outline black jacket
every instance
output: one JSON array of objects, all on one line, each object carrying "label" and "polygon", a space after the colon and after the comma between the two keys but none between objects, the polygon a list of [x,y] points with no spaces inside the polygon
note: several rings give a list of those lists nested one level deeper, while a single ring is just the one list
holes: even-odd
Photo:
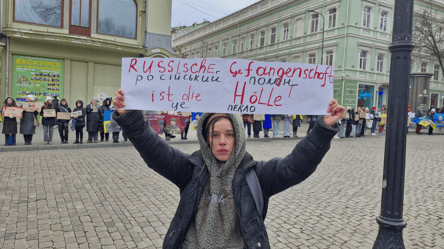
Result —
[{"label": "black jacket", "polygon": [[90,104],[88,104],[86,108],[87,120],[87,132],[98,132],[100,131],[100,127],[102,123],[101,121],[103,118],[103,113],[101,112],[100,105],[97,109],[97,111],[93,111],[92,105]]},{"label": "black jacket", "polygon": [[[80,111],[82,111],[82,115],[77,117],[76,121],[75,122],[75,126],[78,127],[84,127],[85,125],[85,119],[86,111],[84,107],[83,109],[83,101],[79,100],[77,101],[76,102],[76,107],[73,112]],[[81,106],[79,107],[77,107],[77,103],[81,103]]]},{"label": "black jacket", "polygon": [[[61,103],[57,109],[57,112],[67,112],[71,113],[71,109],[69,107],[67,103],[65,105],[61,105]],[[58,122],[64,123],[68,123],[71,121],[69,120],[58,120]]]},{"label": "black jacket", "polygon": [[[266,216],[270,197],[284,190],[301,182],[313,173],[330,147],[330,142],[334,135],[338,132],[339,128],[328,128],[323,122],[322,118],[318,118],[312,133],[298,143],[292,153],[284,158],[276,158],[269,161],[255,161],[252,156],[246,153],[236,172],[234,194],[235,205],[240,213],[240,225],[244,239],[249,248],[257,248],[260,242],[261,248],[270,248],[267,232],[263,222]],[[191,155],[186,154],[170,146],[160,138],[145,119],[140,111],[131,111],[122,116],[115,112],[113,118],[121,127],[149,167],[178,186],[181,197],[179,205],[165,238],[163,248],[181,248],[185,237],[198,209],[198,205],[209,177],[207,167],[199,175],[205,162],[199,150]],[[249,170],[255,170],[262,190],[264,202],[264,208],[262,214],[258,213],[252,194],[244,178]]]},{"label": "black jacket", "polygon": [[[56,119],[55,117],[51,117],[47,118],[43,117],[44,107],[45,106],[42,106],[40,114],[41,117],[42,115],[42,125],[53,126],[57,125],[56,124]],[[52,107],[48,107],[48,109],[54,109],[54,106],[50,106]],[[56,112],[57,114],[57,109]]]}]

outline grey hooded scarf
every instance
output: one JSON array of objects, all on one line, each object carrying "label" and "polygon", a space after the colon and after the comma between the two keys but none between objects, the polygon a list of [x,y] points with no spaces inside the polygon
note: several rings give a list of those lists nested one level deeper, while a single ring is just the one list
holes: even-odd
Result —
[{"label": "grey hooded scarf", "polygon": [[210,146],[205,140],[204,132],[206,131],[207,120],[214,114],[205,112],[201,117],[197,126],[197,133],[201,151],[206,167],[208,168],[210,177],[206,184],[204,192],[199,203],[198,210],[194,221],[191,225],[187,233],[183,244],[183,248],[215,249],[218,248],[240,249],[245,248],[243,237],[240,231],[238,211],[235,207],[233,192],[234,186],[234,179],[237,169],[245,154],[246,150],[246,137],[241,116],[237,114],[228,114],[232,122],[235,135],[235,148],[229,159],[221,166],[212,153]]}]

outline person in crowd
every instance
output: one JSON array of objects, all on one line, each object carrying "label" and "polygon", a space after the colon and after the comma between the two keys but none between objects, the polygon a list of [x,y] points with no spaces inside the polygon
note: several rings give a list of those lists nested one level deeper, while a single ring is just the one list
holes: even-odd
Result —
[{"label": "person in crowd", "polygon": [[44,132],[44,144],[47,145],[52,145],[53,131],[56,124],[56,117],[51,117],[45,112],[48,110],[53,110],[57,112],[53,104],[53,100],[51,97],[47,97],[46,102],[45,100],[44,106],[42,106],[40,114],[42,117],[42,124]]},{"label": "person in crowd", "polygon": [[344,115],[340,121],[340,123],[341,123],[339,128],[340,128],[339,134],[339,138],[345,138],[346,134],[347,123],[348,115],[349,115],[347,111],[344,114]]},{"label": "person in crowd", "polygon": [[[32,142],[33,134],[35,134],[35,127],[39,125],[37,118],[38,114],[38,111],[28,112],[30,111],[23,111],[22,120],[21,118],[20,125],[20,132],[24,137],[25,145],[32,145]],[[36,102],[36,97],[33,95],[28,95],[26,99],[26,102]]]},{"label": "person in crowd", "polygon": [[[191,120],[191,117],[192,113],[190,112],[181,112],[180,116],[181,115],[186,117],[184,121],[186,126],[185,127],[183,134],[182,132],[181,135],[181,139],[183,140],[187,140],[187,135],[188,133]],[[125,135],[124,137],[124,138],[126,142]]]},{"label": "person in crowd", "polygon": [[[58,123],[59,132],[62,144],[67,144],[68,142],[69,124],[70,120],[65,120],[59,119],[61,120],[58,120],[59,125]],[[57,112],[71,113],[71,110],[65,98],[63,98],[60,103],[59,108],[58,106]]]},{"label": "person in crowd", "polygon": [[269,138],[269,130],[272,129],[272,119],[270,114],[265,114],[265,119],[263,123],[264,134],[264,138]]},{"label": "person in crowd", "polygon": [[359,117],[356,113],[354,109],[352,109],[350,110],[351,118],[351,128],[350,137],[355,137],[356,135],[356,126],[358,122],[359,118]]},{"label": "person in crowd", "polygon": [[297,133],[298,127],[302,126],[301,125],[301,115],[296,115],[298,114],[294,115],[293,116],[293,120],[292,124],[293,130],[293,138],[297,138],[298,137]]},{"label": "person in crowd", "polygon": [[372,127],[372,120],[370,116],[369,108],[367,106],[365,109],[365,130],[364,135],[369,135],[369,132],[368,132]]},{"label": "person in crowd", "polygon": [[367,128],[366,125],[366,119],[368,111],[368,110],[369,109],[364,106],[361,107],[360,117],[360,121],[362,124],[360,132],[360,136],[363,137],[366,135]]},{"label": "person in crowd", "polygon": [[250,123],[253,119],[253,125],[254,123],[253,115],[251,114],[243,114],[242,117],[243,121],[244,129],[248,129],[248,138],[252,137],[251,136],[251,123]]},{"label": "person in crowd", "polygon": [[111,130],[110,132],[112,132],[113,143],[119,143],[119,136],[121,128],[120,127],[117,123],[116,121],[111,118],[111,120],[110,124]]},{"label": "person in crowd", "polygon": [[317,117],[313,115],[309,115],[311,116],[308,116],[309,127],[307,131],[307,135],[309,134],[314,127],[314,126],[316,122]]},{"label": "person in crowd", "polygon": [[[428,115],[429,119],[433,122],[434,118],[435,110],[434,108],[430,110],[427,115]],[[433,135],[433,129],[431,125],[429,125],[428,135]]]},{"label": "person in crowd", "polygon": [[[378,124],[379,124],[379,135],[383,136],[384,134],[383,132],[385,127],[386,121],[387,120],[385,117],[384,121],[382,117],[381,118]],[[381,109],[381,116],[385,114],[386,114],[386,107],[384,104],[383,107]]]},{"label": "person in crowd", "polygon": [[[55,110],[58,110],[59,104],[59,100],[57,96],[53,96],[53,103]],[[56,129],[59,124],[58,120],[57,119],[55,120],[56,126],[55,124],[54,129]]]},{"label": "person in crowd", "polygon": [[87,109],[83,108],[83,101],[81,100],[77,100],[76,103],[76,107],[73,112],[77,112],[81,111],[82,113],[82,115],[78,116],[74,116],[75,122],[76,139],[74,143],[75,144],[83,144],[83,129],[85,126],[85,122],[86,110]]},{"label": "person in crowd", "polygon": [[102,119],[103,113],[100,112],[100,107],[98,103],[98,98],[94,97],[89,105],[88,104],[86,108],[87,126],[88,138],[87,142],[90,143],[95,142],[93,143],[98,143],[98,133],[100,128],[100,124]]},{"label": "person in crowd", "polygon": [[352,125],[354,121],[354,115],[350,106],[347,106],[347,110],[344,116],[346,117],[347,121],[347,125],[345,135],[346,139],[347,138],[351,136],[352,126]]},{"label": "person in crowd", "polygon": [[103,121],[105,112],[106,111],[112,110],[111,109],[112,98],[106,98],[103,102],[102,106],[100,106],[99,114],[100,113],[101,113],[100,118],[99,130],[100,134],[100,141],[102,142],[106,141],[107,143],[109,140],[109,132],[105,132],[103,124],[104,120]]},{"label": "person in crowd", "polygon": [[265,119],[265,115],[263,114],[254,114],[253,117],[254,121],[253,126],[254,138],[260,138],[260,134],[259,136],[260,131],[262,131],[262,123]]},{"label": "person in crowd", "polygon": [[273,125],[272,123],[273,129],[273,137],[277,137],[279,136],[280,128],[280,123],[284,116],[285,115],[274,115],[276,114],[272,115]]},{"label": "person in crowd", "polygon": [[[4,116],[3,117],[3,127],[2,132],[5,136],[5,147],[8,143],[9,137],[12,136],[13,140],[13,144],[11,145],[16,145],[17,124],[17,119],[12,117]],[[7,97],[4,102],[4,105],[2,109],[2,113],[4,113],[5,106],[6,107],[15,107],[17,106],[15,100],[11,97]]]},{"label": "person in crowd", "polygon": [[361,131],[363,127],[362,128],[363,122],[363,118],[361,118],[362,113],[362,108],[360,107],[358,107],[356,112],[355,113],[356,129],[356,133],[355,137],[361,137]]},{"label": "person in crowd", "polygon": [[371,113],[373,116],[373,120],[372,124],[371,133],[372,135],[376,135],[375,131],[376,127],[381,120],[381,118],[377,116],[379,115],[377,111],[377,108],[376,107],[372,107],[372,109]]},{"label": "person in crowd", "polygon": [[283,118],[284,122],[284,138],[290,138],[290,129],[292,118],[292,116],[287,114],[286,116],[285,114]]},{"label": "person in crowd", "polygon": [[[178,186],[181,194],[180,202],[163,242],[163,248],[181,248],[185,249],[196,248],[270,248],[269,241],[264,223],[267,213],[269,198],[303,181],[313,173],[329,149],[332,138],[339,131],[335,124],[342,116],[345,110],[334,100],[330,101],[327,111],[328,115],[318,118],[312,132],[297,144],[290,154],[284,158],[277,158],[266,161],[255,161],[247,151],[247,141],[241,116],[237,114],[225,114],[203,113],[197,127],[197,133],[200,149],[191,155],[183,153],[164,142],[148,124],[139,110],[128,111],[122,110],[125,105],[125,95],[120,89],[116,94],[115,103],[117,110],[113,117],[125,132],[148,166],[159,174]],[[252,192],[252,186],[256,186]]]}]

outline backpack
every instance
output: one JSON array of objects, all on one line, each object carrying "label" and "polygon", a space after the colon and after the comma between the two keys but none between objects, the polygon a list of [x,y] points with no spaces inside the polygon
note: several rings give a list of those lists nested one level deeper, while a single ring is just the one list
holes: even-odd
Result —
[{"label": "backpack", "polygon": [[248,171],[245,177],[248,185],[253,196],[257,209],[258,212],[261,216],[262,218],[262,214],[264,203],[263,196],[261,188],[255,169],[250,169],[252,170]]}]

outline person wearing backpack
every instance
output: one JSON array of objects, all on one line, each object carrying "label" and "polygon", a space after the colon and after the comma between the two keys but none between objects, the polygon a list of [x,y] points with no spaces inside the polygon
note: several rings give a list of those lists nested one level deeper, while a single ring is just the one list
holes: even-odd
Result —
[{"label": "person wearing backpack", "polygon": [[74,116],[75,123],[76,139],[74,143],[75,144],[83,144],[83,129],[85,126],[85,121],[86,111],[84,107],[83,109],[83,101],[81,100],[77,100],[76,103],[76,107],[73,112],[76,112],[81,111],[82,113],[82,115],[76,116]]},{"label": "person wearing backpack", "polygon": [[[64,144],[68,143],[69,124],[70,120],[64,120],[60,119],[59,121],[58,119],[58,124],[59,132],[61,140],[61,143]],[[58,107],[57,111],[60,112],[66,113],[66,112],[71,114],[71,110],[69,107],[65,98],[63,98],[60,103],[59,107]]]},{"label": "person wearing backpack", "polygon": [[116,110],[112,117],[121,127],[149,167],[176,185],[180,191],[180,203],[164,239],[163,248],[270,248],[269,239],[264,225],[270,197],[303,181],[313,173],[329,149],[332,139],[339,130],[336,124],[346,110],[335,100],[330,101],[327,111],[328,115],[318,118],[312,132],[299,142],[290,154],[284,158],[275,158],[268,161],[255,161],[247,151],[247,140],[241,116],[237,114],[224,114],[204,113],[198,122],[197,133],[200,149],[191,155],[182,152],[166,143],[150,126],[143,116],[142,111],[134,110],[128,111],[120,109],[125,107],[124,91],[120,89],[116,94],[115,104]]}]

